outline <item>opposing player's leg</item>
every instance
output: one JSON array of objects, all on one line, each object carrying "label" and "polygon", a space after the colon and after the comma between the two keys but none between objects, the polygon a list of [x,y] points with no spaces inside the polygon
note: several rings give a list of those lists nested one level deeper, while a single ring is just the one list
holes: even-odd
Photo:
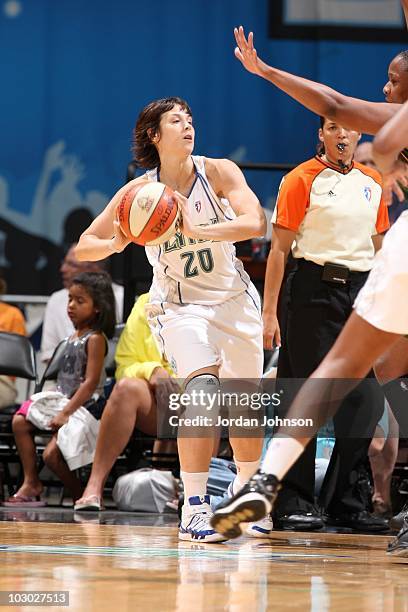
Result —
[{"label": "opposing player's leg", "polygon": [[237,495],[223,502],[214,514],[211,524],[221,533],[230,538],[241,534],[240,523],[251,520],[258,520],[270,512],[279,489],[279,482],[299,457],[310,440],[327,419],[331,417],[340,405],[346,394],[364,378],[378,357],[398,340],[399,335],[383,331],[373,326],[358,315],[353,313],[335,344],[324,360],[302,387],[295,399],[287,415],[288,419],[304,419],[312,419],[313,426],[303,427],[280,428],[276,437],[272,440],[261,468]]}]

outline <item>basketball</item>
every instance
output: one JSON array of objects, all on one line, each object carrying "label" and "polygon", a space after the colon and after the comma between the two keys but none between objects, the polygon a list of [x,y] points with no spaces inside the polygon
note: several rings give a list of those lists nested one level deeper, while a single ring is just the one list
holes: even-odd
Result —
[{"label": "basketball", "polygon": [[116,209],[116,216],[122,230],[126,236],[139,245],[150,246],[162,244],[175,234],[179,225],[179,211],[176,197],[173,191],[163,183],[152,181],[144,181],[130,187],[123,195]]}]

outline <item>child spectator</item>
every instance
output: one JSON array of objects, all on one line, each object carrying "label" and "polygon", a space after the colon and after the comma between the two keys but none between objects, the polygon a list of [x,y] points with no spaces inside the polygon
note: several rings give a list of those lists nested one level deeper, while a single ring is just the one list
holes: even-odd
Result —
[{"label": "child spectator", "polygon": [[[105,375],[104,361],[107,350],[106,337],[113,337],[115,322],[115,304],[110,278],[106,273],[81,273],[73,279],[69,288],[68,301],[68,315],[76,331],[68,338],[57,380],[56,392],[44,392],[36,394],[23,404],[13,418],[13,430],[24,473],[24,481],[17,493],[2,505],[33,507],[46,505],[40,498],[43,487],[38,474],[36,463],[36,451],[33,436],[35,426],[54,431],[54,435],[44,451],[43,457],[46,464],[60,479],[71,492],[74,500],[81,496],[82,490],[81,482],[74,474],[65,450],[63,455],[58,445],[65,425],[72,423],[73,415],[87,411],[96,419],[100,418],[104,404],[103,391]],[[77,422],[76,436],[71,441],[71,449],[78,446],[78,438],[87,426],[87,418],[81,418],[79,428]],[[84,454],[82,465],[89,463],[92,459],[94,449],[89,449]]]},{"label": "child spectator", "polygon": [[[66,311],[68,296],[68,289],[73,278],[81,273],[88,272],[108,272],[108,259],[93,262],[91,261],[79,261],[75,254],[75,250],[76,242],[70,246],[65,256],[60,268],[61,277],[63,288],[51,294],[46,307],[44,317],[41,344],[41,361],[46,364],[50,359],[54,350],[60,341],[71,335],[73,331],[72,323],[69,318]],[[122,322],[124,288],[116,283],[112,283],[112,288],[114,293],[116,305],[116,320]]]}]

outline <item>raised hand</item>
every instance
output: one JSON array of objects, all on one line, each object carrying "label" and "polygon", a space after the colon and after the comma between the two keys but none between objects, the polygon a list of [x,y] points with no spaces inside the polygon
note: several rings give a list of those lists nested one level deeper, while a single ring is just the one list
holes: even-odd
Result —
[{"label": "raised hand", "polygon": [[65,147],[65,141],[60,140],[49,147],[45,153],[44,162],[45,167],[49,170],[53,170],[58,169],[62,167],[64,163],[64,159],[63,154]]},{"label": "raised hand", "polygon": [[62,172],[65,179],[75,184],[85,177],[86,173],[84,164],[82,164],[77,156],[73,155],[66,155],[63,161],[62,168]]},{"label": "raised hand", "polygon": [[246,38],[244,30],[242,26],[234,29],[234,34],[237,45],[234,52],[237,59],[239,59],[245,68],[250,72],[259,76],[261,76],[261,65],[263,62],[258,58],[256,50],[253,44],[253,33],[250,32],[247,40]]}]

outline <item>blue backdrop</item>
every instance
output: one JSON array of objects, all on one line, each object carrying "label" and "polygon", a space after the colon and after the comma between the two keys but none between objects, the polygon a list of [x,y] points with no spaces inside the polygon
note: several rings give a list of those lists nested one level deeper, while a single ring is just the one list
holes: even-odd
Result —
[{"label": "blue backdrop", "polygon": [[[59,257],[59,247],[73,237],[72,226],[84,224],[103,207],[111,195],[123,182],[130,157],[131,131],[139,110],[152,99],[176,94],[187,99],[193,110],[197,133],[196,152],[211,156],[229,156],[241,161],[299,162],[313,154],[316,139],[317,119],[269,84],[245,72],[234,56],[233,26],[241,23],[255,32],[257,49],[261,57],[281,68],[324,82],[346,93],[372,100],[381,100],[389,61],[402,47],[397,44],[268,40],[267,0],[153,0],[149,2],[133,0],[86,2],[82,0],[7,0],[0,8],[0,80],[2,87],[0,122],[0,266],[6,269],[13,290],[40,292],[51,289],[56,281],[46,281],[46,275],[57,279],[56,266],[47,270],[50,259]],[[271,206],[278,178],[268,174],[261,178],[253,172],[247,175],[265,206]],[[34,275],[30,282],[22,278],[16,262],[22,251],[11,244],[11,239],[33,251],[29,261]]]}]

